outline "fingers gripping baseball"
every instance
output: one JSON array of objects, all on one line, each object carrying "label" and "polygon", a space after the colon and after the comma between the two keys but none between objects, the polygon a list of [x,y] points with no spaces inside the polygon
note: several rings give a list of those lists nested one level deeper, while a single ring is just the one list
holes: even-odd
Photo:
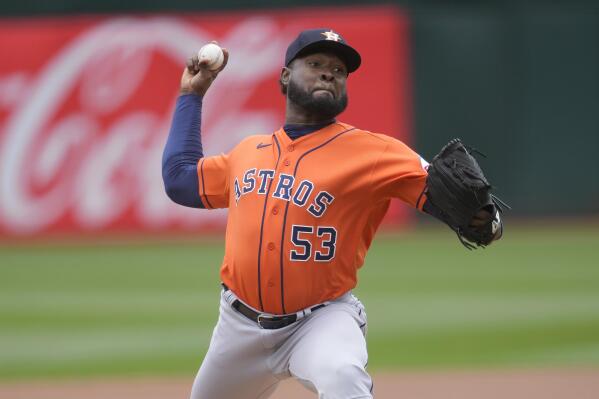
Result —
[{"label": "fingers gripping baseball", "polygon": [[[210,86],[219,74],[226,66],[228,61],[229,55],[228,51],[224,48],[222,48],[223,58],[222,65],[216,69],[212,70],[209,68],[211,60],[207,59],[200,60],[197,54],[191,57],[187,61],[186,66],[182,74],[180,90],[181,94],[196,94],[201,96],[205,95]],[[212,43],[217,44],[214,40]]]}]

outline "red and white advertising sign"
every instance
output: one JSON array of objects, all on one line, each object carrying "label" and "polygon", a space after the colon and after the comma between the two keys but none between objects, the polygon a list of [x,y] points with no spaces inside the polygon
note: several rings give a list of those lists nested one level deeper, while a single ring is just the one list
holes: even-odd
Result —
[{"label": "red and white advertising sign", "polygon": [[[216,40],[230,51],[230,62],[211,89],[204,102],[202,132],[205,154],[210,155],[228,151],[246,135],[271,133],[283,124],[284,116],[284,98],[279,92],[278,79],[287,46],[302,29],[327,26],[343,35],[363,56],[362,68],[350,76],[348,87],[350,105],[339,120],[368,130],[390,134],[410,143],[410,95],[409,90],[407,20],[396,8],[373,8],[311,9],[279,12],[135,16],[4,19],[0,25],[0,204],[0,236],[34,236],[58,233],[84,233],[200,231],[209,227],[222,226],[227,212],[189,209],[171,203],[164,192],[161,174],[161,157],[185,60],[207,42]],[[395,206],[392,211],[393,221],[405,220],[406,212]]]}]

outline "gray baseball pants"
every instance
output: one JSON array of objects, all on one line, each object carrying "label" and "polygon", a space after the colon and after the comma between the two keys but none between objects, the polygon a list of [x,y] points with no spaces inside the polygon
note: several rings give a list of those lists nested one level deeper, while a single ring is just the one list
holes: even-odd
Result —
[{"label": "gray baseball pants", "polygon": [[309,389],[318,394],[319,399],[372,399],[372,381],[365,369],[368,357],[365,338],[367,317],[362,303],[349,292],[304,318],[288,326],[274,330],[263,329],[231,307],[236,298],[231,291],[223,291],[221,295],[219,319],[213,333],[209,348],[192,386],[191,399],[266,399],[274,392],[280,381],[289,378],[295,378]]}]

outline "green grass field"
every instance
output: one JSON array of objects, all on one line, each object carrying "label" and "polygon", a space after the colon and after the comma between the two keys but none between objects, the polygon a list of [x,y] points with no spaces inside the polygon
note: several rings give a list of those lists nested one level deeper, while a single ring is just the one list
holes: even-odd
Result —
[{"label": "green grass field", "polygon": [[[543,227],[511,227],[502,242],[487,249],[471,252],[464,249],[447,228],[425,228],[409,234],[379,235],[360,274],[360,284],[356,292],[368,308],[370,368],[376,370],[391,368],[509,367],[518,366],[599,364],[599,227],[547,225]],[[223,250],[221,241],[178,242],[98,243],[14,245],[0,244],[0,380],[44,377],[48,378],[99,375],[194,374],[201,361],[217,316],[218,272]]]}]

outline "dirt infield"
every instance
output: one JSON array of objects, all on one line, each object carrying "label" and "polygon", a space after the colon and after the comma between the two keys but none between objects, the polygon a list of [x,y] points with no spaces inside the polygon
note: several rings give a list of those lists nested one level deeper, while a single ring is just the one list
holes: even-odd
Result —
[{"label": "dirt infield", "polygon": [[[599,397],[599,369],[590,369],[494,371],[414,372],[380,373],[374,376],[375,386],[375,398],[380,399],[393,399],[398,398],[415,399],[552,399],[595,399]],[[184,399],[188,397],[192,378],[138,378],[140,379],[86,380],[68,382],[0,383],[0,397],[4,399],[137,399]],[[296,382],[289,380],[281,384],[271,399],[315,399],[316,395],[308,391]]]}]

